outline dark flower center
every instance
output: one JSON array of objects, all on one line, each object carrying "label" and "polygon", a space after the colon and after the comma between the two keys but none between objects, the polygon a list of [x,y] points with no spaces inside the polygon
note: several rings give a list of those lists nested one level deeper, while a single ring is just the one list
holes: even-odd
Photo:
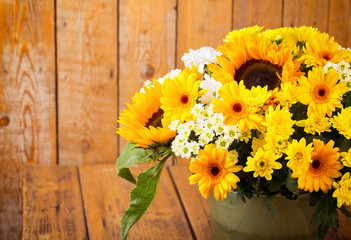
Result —
[{"label": "dark flower center", "polygon": [[219,174],[220,170],[218,167],[212,167],[211,169],[211,173],[213,176],[217,176]]},{"label": "dark flower center", "polygon": [[242,110],[242,105],[239,103],[235,103],[232,107],[233,111],[236,112],[241,112]]},{"label": "dark flower center", "polygon": [[280,86],[281,81],[278,76],[278,73],[281,77],[282,72],[282,68],[277,65],[271,63],[267,61],[253,59],[248,61],[241,66],[235,73],[234,78],[238,83],[242,80],[244,81],[244,85],[249,89],[253,87],[259,86],[263,87],[268,86],[268,90],[272,90]]},{"label": "dark flower center", "polygon": [[149,128],[150,125],[154,127],[162,127],[161,119],[162,121],[164,111],[160,108],[159,109],[159,110],[152,115],[150,119],[149,117],[147,124],[146,122],[145,127]]},{"label": "dark flower center", "polygon": [[265,166],[265,162],[264,161],[260,161],[259,164],[260,167],[264,167]]},{"label": "dark flower center", "polygon": [[319,89],[321,90],[318,90],[318,95],[322,97],[324,97],[326,93],[327,92],[323,89]]},{"label": "dark flower center", "polygon": [[181,103],[186,104],[188,103],[189,99],[190,98],[186,95],[183,95],[181,98]]},{"label": "dark flower center", "polygon": [[312,166],[314,169],[318,169],[320,166],[320,161],[319,160],[315,160],[312,162]]},{"label": "dark flower center", "polygon": [[331,59],[333,56],[333,54],[329,52],[324,51],[322,52],[318,55],[327,61],[331,60]]}]

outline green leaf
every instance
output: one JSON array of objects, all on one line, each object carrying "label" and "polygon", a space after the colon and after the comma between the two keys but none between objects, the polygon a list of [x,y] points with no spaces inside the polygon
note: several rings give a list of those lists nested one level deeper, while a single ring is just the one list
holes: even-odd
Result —
[{"label": "green leaf", "polygon": [[337,210],[337,204],[336,199],[332,197],[330,193],[323,198],[321,200],[319,204],[316,209],[316,211],[312,216],[311,223],[319,223],[318,231],[317,232],[317,238],[319,239],[323,239],[329,228],[331,228],[336,232],[338,231],[339,223]]},{"label": "green leaf", "polygon": [[342,206],[339,208],[342,213],[347,217],[351,217],[351,215],[348,211],[344,206]]},{"label": "green leaf", "polygon": [[291,175],[291,170],[289,170],[289,174],[288,172],[286,179],[285,180],[285,185],[288,189],[291,192],[295,194],[299,194],[300,190],[298,187],[297,178],[293,178]]},{"label": "green leaf", "polygon": [[273,192],[271,193],[279,191],[282,185],[283,185],[283,181],[282,179],[277,177],[273,177],[271,181],[269,183],[269,187],[268,187],[270,192]]},{"label": "green leaf", "polygon": [[131,167],[138,163],[141,163],[146,162],[150,160],[145,149],[136,147],[134,143],[128,141],[127,145],[124,148],[118,158],[116,163],[117,171],[117,176],[121,177],[135,184],[136,182],[129,169],[129,167]]},{"label": "green leaf", "polygon": [[272,196],[267,196],[264,201],[264,203],[269,212],[272,217],[276,216],[275,215],[275,210],[273,206],[271,204],[271,200],[275,198],[275,195],[270,195]]},{"label": "green leaf", "polygon": [[153,200],[155,196],[161,172],[165,162],[170,155],[168,155],[154,166],[139,174],[137,178],[137,183],[135,188],[131,192],[131,197],[130,204],[128,208],[122,217],[121,222],[121,239],[126,239],[129,230],[133,225],[136,222],[141,218],[148,208]]}]

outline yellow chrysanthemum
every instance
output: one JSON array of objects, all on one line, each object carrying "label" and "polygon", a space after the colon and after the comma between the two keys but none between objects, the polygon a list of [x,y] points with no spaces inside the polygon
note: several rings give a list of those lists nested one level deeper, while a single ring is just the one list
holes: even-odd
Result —
[{"label": "yellow chrysanthemum", "polygon": [[259,34],[259,38],[260,37],[267,40],[268,41],[280,41],[283,43],[285,43],[286,39],[292,34],[292,29],[289,27],[281,27],[283,28],[272,29],[268,29],[263,32]]},{"label": "yellow chrysanthemum", "polygon": [[118,122],[123,125],[117,131],[117,133],[126,139],[131,141],[141,147],[147,148],[156,143],[167,142],[175,136],[176,132],[169,129],[168,126],[170,122],[169,119],[164,118],[163,111],[161,107],[160,97],[162,96],[161,91],[161,84],[155,80],[153,82],[153,86],[148,87],[144,87],[144,93],[137,93],[133,99],[133,105],[127,104],[128,108],[122,111]]},{"label": "yellow chrysanthemum", "polygon": [[308,78],[302,76],[299,81],[300,86],[297,89],[299,97],[301,103],[308,106],[308,115],[314,112],[324,116],[327,114],[330,118],[336,107],[341,109],[342,105],[341,102],[342,98],[341,96],[348,91],[347,86],[345,82],[341,82],[337,83],[339,79],[339,73],[337,73],[333,70],[330,70],[325,76],[323,67],[315,67],[313,70],[308,72]]},{"label": "yellow chrysanthemum", "polygon": [[347,108],[341,110],[341,113],[338,113],[338,115],[333,117],[334,118],[330,119],[331,123],[332,123],[334,128],[336,128],[339,132],[341,134],[346,138],[349,139],[351,138],[351,107],[347,107]]},{"label": "yellow chrysanthemum", "polygon": [[[281,82],[286,81],[296,81],[296,76],[300,76],[302,73],[297,73],[296,68],[292,60],[292,56],[290,50],[274,43],[270,43],[263,39],[248,38],[242,37],[238,37],[225,44],[218,47],[218,50],[224,54],[221,56],[216,56],[220,66],[213,64],[209,65],[209,69],[213,74],[213,78],[223,84],[234,81],[240,82],[243,79],[245,86],[249,89],[254,86],[268,86],[268,90],[272,90],[280,86]],[[282,78],[283,75],[287,77]]]},{"label": "yellow chrysanthemum", "polygon": [[313,150],[312,145],[312,143],[307,145],[306,146],[306,142],[305,138],[301,138],[299,142],[295,139],[294,138],[290,144],[289,142],[286,152],[287,155],[286,160],[288,160],[287,165],[293,172],[291,177],[296,177],[300,175],[302,172],[306,172],[308,170],[309,164],[311,161],[311,154]]},{"label": "yellow chrysanthemum", "polygon": [[208,198],[213,190],[214,196],[217,200],[222,200],[227,197],[227,192],[231,191],[232,188],[236,190],[237,186],[236,183],[241,180],[233,173],[240,171],[243,167],[239,165],[235,165],[233,160],[228,156],[228,151],[222,148],[218,149],[216,147],[213,143],[205,146],[205,148],[198,153],[198,158],[190,162],[189,170],[195,174],[189,177],[190,184],[198,183],[200,191],[203,197]]},{"label": "yellow chrysanthemum", "polygon": [[264,124],[267,128],[267,134],[272,134],[276,136],[278,136],[282,139],[288,139],[290,135],[294,132],[293,126],[295,122],[292,118],[293,113],[290,113],[288,108],[286,107],[280,108],[279,104],[275,109],[271,106],[269,108],[268,112],[266,112],[265,116],[265,120]]},{"label": "yellow chrysanthemum", "polygon": [[273,153],[280,157],[284,154],[286,150],[288,145],[288,140],[287,136],[276,135],[276,134],[267,132],[265,136],[265,140],[266,144],[264,145],[264,149]]},{"label": "yellow chrysanthemum", "polygon": [[199,90],[200,85],[200,81],[198,79],[198,75],[194,73],[189,73],[189,71],[183,71],[176,77],[172,80],[170,79],[166,79],[163,85],[162,92],[163,96],[161,98],[162,108],[164,112],[165,117],[171,119],[171,121],[177,120],[181,123],[192,118],[191,109],[196,104],[196,100],[207,91],[205,90]]},{"label": "yellow chrysanthemum", "polygon": [[330,140],[325,146],[322,141],[314,139],[313,141],[314,149],[312,153],[312,161],[309,165],[308,171],[299,174],[298,179],[298,186],[299,188],[310,192],[322,190],[325,194],[326,192],[331,189],[334,179],[341,176],[339,170],[343,168],[341,164],[338,160],[340,156],[339,149],[337,148],[333,148],[334,144],[334,140]]},{"label": "yellow chrysanthemum", "polygon": [[304,26],[300,26],[302,27],[296,27],[292,28],[289,35],[284,39],[284,43],[293,50],[295,56],[299,56],[302,52],[302,51],[306,44],[310,39],[314,39],[315,37],[319,32],[316,28]]},{"label": "yellow chrysanthemum", "polygon": [[261,148],[265,146],[266,144],[266,142],[263,134],[259,134],[259,138],[255,137],[252,138],[252,142],[251,146],[252,150],[251,155],[255,155],[259,148]]},{"label": "yellow chrysanthemum", "polygon": [[267,101],[271,96],[272,95],[272,91],[267,92],[267,86],[263,87],[259,86],[255,87],[252,87],[249,91],[248,97],[248,101],[249,105],[257,107],[263,107]]},{"label": "yellow chrysanthemum", "polygon": [[230,42],[234,40],[232,39],[236,39],[242,37],[248,38],[251,37],[255,38],[262,30],[264,28],[256,25],[254,26],[237,30],[235,30],[231,32],[227,35],[223,41],[226,42]]},{"label": "yellow chrysanthemum", "polygon": [[282,164],[275,161],[280,157],[271,152],[263,150],[263,148],[259,148],[254,156],[255,157],[248,157],[246,165],[243,169],[244,172],[247,172],[254,171],[254,177],[258,177],[259,176],[264,177],[268,180],[271,180],[274,169],[280,169],[282,166]]},{"label": "yellow chrysanthemum", "polygon": [[337,198],[337,205],[339,208],[344,204],[345,204],[350,207],[351,203],[351,183],[350,172],[348,172],[344,174],[341,179],[338,183],[334,182],[333,185],[334,188],[336,188],[333,194],[333,197]]},{"label": "yellow chrysanthemum", "polygon": [[351,168],[351,149],[349,149],[348,152],[342,152],[341,155],[341,161],[344,166],[349,167]]},{"label": "yellow chrysanthemum", "polygon": [[298,98],[296,90],[296,84],[295,84],[291,82],[286,82],[282,84],[281,85],[281,90],[275,94],[275,97],[274,102],[280,103],[279,104],[284,107],[285,106],[287,106],[289,108],[298,101]]},{"label": "yellow chrysanthemum", "polygon": [[307,119],[298,121],[296,124],[296,125],[300,127],[304,127],[304,131],[307,133],[315,135],[317,132],[319,136],[321,132],[330,132],[331,123],[329,122],[329,118],[327,118],[323,116],[316,113],[310,113],[310,114]]},{"label": "yellow chrysanthemum", "polygon": [[319,33],[314,35],[314,37],[310,39],[306,42],[306,46],[304,49],[304,53],[299,59],[300,62],[305,63],[307,67],[314,66],[320,66],[322,67],[329,61],[333,63],[337,63],[342,60],[349,61],[351,58],[351,52],[344,49],[339,49],[339,44],[334,41],[334,37],[329,38],[329,35],[326,33]]},{"label": "yellow chrysanthemum", "polygon": [[219,89],[218,92],[222,99],[223,100],[215,98],[212,101],[214,111],[219,113],[223,113],[225,118],[224,123],[228,125],[234,125],[238,124],[238,128],[242,131],[249,129],[253,129],[262,122],[263,118],[262,116],[257,114],[260,108],[253,106],[249,105],[248,96],[249,98],[250,91],[246,88],[241,80],[240,84],[233,82],[226,84]]}]

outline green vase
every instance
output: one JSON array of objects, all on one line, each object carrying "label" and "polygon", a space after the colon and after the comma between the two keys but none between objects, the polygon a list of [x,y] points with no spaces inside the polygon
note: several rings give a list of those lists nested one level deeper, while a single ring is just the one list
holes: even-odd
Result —
[{"label": "green vase", "polygon": [[310,206],[310,195],[301,196],[296,200],[289,200],[281,196],[276,197],[270,201],[275,213],[273,218],[264,203],[265,197],[254,197],[250,199],[246,199],[246,204],[238,197],[236,192],[230,192],[224,201],[216,201],[212,194],[210,200],[211,217],[212,239],[225,240],[225,239],[248,240],[270,240],[283,239],[302,240],[315,239],[318,224],[311,224],[310,219],[316,208]]}]

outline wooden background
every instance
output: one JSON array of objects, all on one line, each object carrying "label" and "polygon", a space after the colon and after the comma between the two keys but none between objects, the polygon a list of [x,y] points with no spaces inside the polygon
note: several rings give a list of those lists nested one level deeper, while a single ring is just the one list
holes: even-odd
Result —
[{"label": "wooden background", "polygon": [[344,47],[351,47],[351,0],[91,0],[0,0],[0,239],[19,239],[21,235],[22,201],[22,176],[24,164],[72,164],[76,165],[114,162],[125,141],[118,138],[115,132],[117,125],[116,121],[119,113],[135,92],[139,90],[145,80],[162,76],[173,68],[184,68],[180,57],[191,48],[196,49],[202,46],[216,47],[230,30],[255,25],[263,25],[268,28],[308,25],[329,33]]}]

